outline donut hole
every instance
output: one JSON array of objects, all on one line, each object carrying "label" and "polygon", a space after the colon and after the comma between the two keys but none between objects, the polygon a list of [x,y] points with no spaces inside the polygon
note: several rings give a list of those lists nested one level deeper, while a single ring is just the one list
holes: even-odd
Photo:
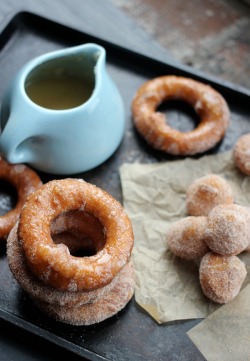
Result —
[{"label": "donut hole", "polygon": [[170,127],[175,129],[181,132],[186,132],[194,130],[200,122],[200,118],[198,114],[197,114],[192,106],[186,102],[181,100],[167,100],[163,101],[157,109],[157,111],[163,113],[166,117],[167,123]]},{"label": "donut hole", "polygon": [[4,215],[13,209],[14,209],[17,204],[18,199],[18,195],[15,187],[9,182],[3,179],[0,179],[0,216]]},{"label": "donut hole", "polygon": [[104,227],[98,219],[92,215],[86,212],[78,210],[73,210],[61,214],[54,219],[51,224],[51,236],[55,244],[59,244],[63,243],[67,246],[71,255],[77,257],[89,257],[94,255],[104,248],[106,240]]}]

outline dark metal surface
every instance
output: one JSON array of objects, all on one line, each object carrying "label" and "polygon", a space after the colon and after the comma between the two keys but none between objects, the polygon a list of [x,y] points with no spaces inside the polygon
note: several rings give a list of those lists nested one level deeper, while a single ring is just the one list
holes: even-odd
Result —
[{"label": "dark metal surface", "polygon": [[[101,166],[89,172],[75,175],[99,186],[111,193],[115,197],[122,202],[122,197],[119,176],[119,166],[126,162],[130,163],[135,162],[145,163],[177,159],[150,149],[137,133],[133,126],[130,110],[131,101],[136,90],[145,80],[164,74],[176,74],[188,76],[211,84],[224,95],[230,106],[232,117],[230,127],[224,139],[211,153],[230,149],[240,135],[250,130],[249,94],[247,90],[228,84],[218,82],[188,68],[160,62],[140,55],[67,27],[28,13],[22,13],[17,15],[1,33],[0,38],[0,69],[1,73],[0,92],[0,101],[7,85],[17,70],[31,58],[49,51],[90,41],[94,41],[105,47],[107,51],[107,69],[120,90],[126,108],[126,131],[122,144],[114,155]],[[190,360],[194,361],[204,359],[186,335],[186,331],[199,322],[199,320],[173,322],[160,326],[155,323],[152,319],[136,306],[134,300],[121,312],[116,316],[97,325],[85,327],[73,327],[56,322],[40,312],[20,288],[10,273],[7,262],[4,247],[2,247],[0,257],[1,280],[0,285],[0,316],[5,320],[17,326],[65,348],[90,360]],[[184,130],[194,127],[195,120],[191,109],[180,104],[171,103],[162,110],[168,114],[176,128],[184,126]],[[50,174],[39,173],[44,182],[53,178]]]}]

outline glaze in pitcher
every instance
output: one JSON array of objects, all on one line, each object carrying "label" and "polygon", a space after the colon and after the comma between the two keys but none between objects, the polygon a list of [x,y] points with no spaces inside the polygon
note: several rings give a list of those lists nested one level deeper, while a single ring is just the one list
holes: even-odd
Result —
[{"label": "glaze in pitcher", "polygon": [[54,174],[73,174],[86,171],[96,167],[109,158],[118,147],[123,137],[125,124],[124,107],[119,91],[106,70],[106,53],[104,48],[98,45],[90,43],[44,54],[32,60],[21,69],[13,80],[4,96],[0,118],[1,125],[0,152],[10,163],[27,163],[39,170]]}]

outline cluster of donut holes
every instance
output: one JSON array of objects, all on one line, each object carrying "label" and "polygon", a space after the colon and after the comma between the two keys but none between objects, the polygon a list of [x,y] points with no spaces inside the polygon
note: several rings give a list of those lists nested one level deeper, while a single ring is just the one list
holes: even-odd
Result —
[{"label": "cluster of donut holes", "polygon": [[246,266],[237,255],[244,251],[249,250],[250,238],[250,210],[246,207],[234,203],[232,190],[230,185],[225,179],[218,175],[214,174],[209,174],[193,181],[188,188],[186,192],[186,202],[187,216],[173,223],[169,228],[167,234],[167,241],[169,249],[173,254],[183,259],[190,260],[194,260],[199,262],[199,279],[202,290],[206,297],[217,303],[224,304],[236,297],[240,290],[247,273]]}]

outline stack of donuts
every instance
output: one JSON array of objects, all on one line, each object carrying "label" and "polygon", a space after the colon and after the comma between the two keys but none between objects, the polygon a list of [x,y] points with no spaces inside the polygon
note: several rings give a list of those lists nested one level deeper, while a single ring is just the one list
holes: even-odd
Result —
[{"label": "stack of donuts", "polygon": [[169,249],[173,254],[183,259],[199,261],[199,281],[204,294],[214,302],[223,304],[228,302],[234,298],[239,292],[247,273],[245,265],[238,256],[243,251],[248,250],[250,242],[250,210],[246,207],[234,203],[232,190],[229,183],[223,178],[215,174],[210,174],[193,181],[188,188],[186,194],[186,202],[187,216],[175,222],[169,227],[167,235],[167,241]]},{"label": "stack of donuts", "polygon": [[88,325],[100,322],[114,315],[124,307],[132,297],[134,290],[134,273],[131,256],[134,239],[131,223],[121,204],[105,191],[83,180],[67,178],[59,180],[53,180],[41,186],[30,195],[22,208],[17,222],[11,230],[7,240],[7,255],[10,268],[14,276],[21,286],[30,296],[38,307],[55,319],[62,322],[74,325]]}]

